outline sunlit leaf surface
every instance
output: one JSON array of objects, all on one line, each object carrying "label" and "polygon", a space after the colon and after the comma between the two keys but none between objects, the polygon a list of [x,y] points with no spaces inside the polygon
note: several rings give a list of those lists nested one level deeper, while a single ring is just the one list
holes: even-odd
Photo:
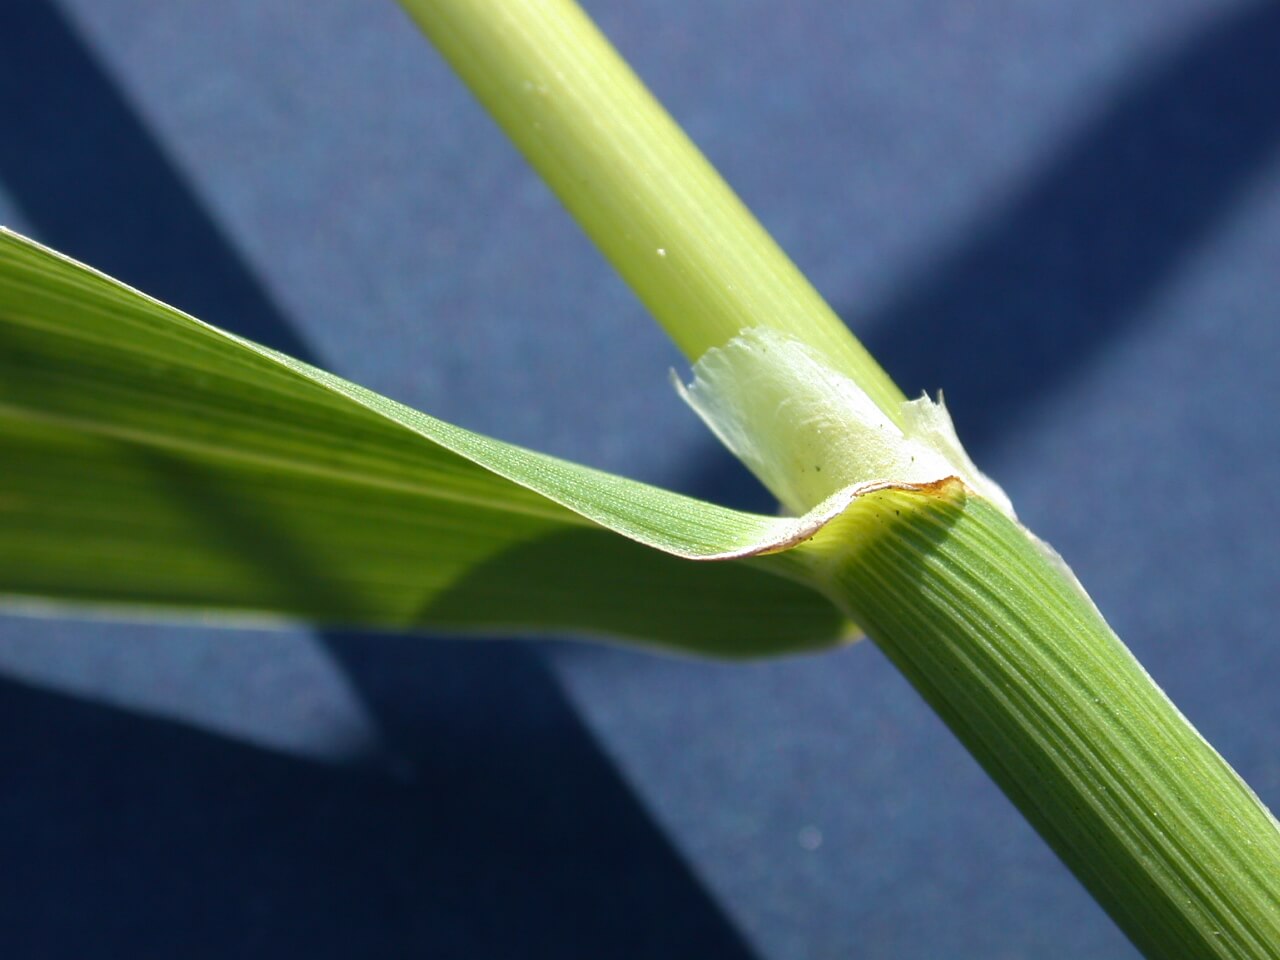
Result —
[{"label": "sunlit leaf surface", "polygon": [[713,654],[739,655],[827,645],[847,636],[848,625],[823,597],[788,578],[786,555],[751,557],[805,537],[823,518],[787,519],[734,511],[515,447],[454,427],[266,348],[222,332],[13,233],[0,233],[0,591],[17,607],[49,602],[274,616],[398,628],[560,631],[615,635]]}]

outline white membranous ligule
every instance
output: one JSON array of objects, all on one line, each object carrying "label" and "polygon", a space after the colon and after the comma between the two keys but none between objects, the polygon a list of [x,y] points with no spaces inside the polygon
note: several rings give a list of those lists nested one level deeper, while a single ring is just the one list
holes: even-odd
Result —
[{"label": "white membranous ligule", "polygon": [[832,369],[807,345],[770,327],[748,328],[724,346],[708,350],[693,367],[693,380],[687,387],[674,377],[678,391],[722,442],[749,467],[788,511],[801,515],[843,489],[870,484],[926,485],[954,476],[1013,517],[1012,505],[999,486],[975,467],[960,443],[945,405],[925,397],[902,403],[900,427],[852,380]]}]

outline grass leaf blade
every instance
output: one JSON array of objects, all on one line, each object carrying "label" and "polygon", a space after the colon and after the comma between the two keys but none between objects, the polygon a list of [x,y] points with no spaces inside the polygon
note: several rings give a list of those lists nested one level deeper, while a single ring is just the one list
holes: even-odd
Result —
[{"label": "grass leaf blade", "polygon": [[244,612],[398,628],[566,630],[622,636],[720,655],[774,652],[834,642],[846,633],[846,623],[821,595],[768,571],[766,560],[705,564],[679,558],[753,554],[796,538],[801,521],[737,512],[511,446],[443,423],[322,371],[206,325],[24,238],[5,232],[0,241],[0,594],[100,604]]}]

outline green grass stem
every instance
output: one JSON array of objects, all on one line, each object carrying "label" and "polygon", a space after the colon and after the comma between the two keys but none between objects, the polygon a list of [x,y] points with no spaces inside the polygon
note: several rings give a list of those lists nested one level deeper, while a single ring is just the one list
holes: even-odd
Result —
[{"label": "green grass stem", "polygon": [[514,3],[467,0],[402,0],[402,4],[691,361],[751,326],[770,326],[799,338],[823,354],[830,366],[857,382],[892,419],[898,419],[901,393],[582,11],[568,0],[536,0]]},{"label": "green grass stem", "polygon": [[1280,952],[1280,826],[1248,786],[1180,713],[1111,630],[1088,598],[1014,521],[955,482],[933,496],[896,490],[875,494],[843,519],[839,537],[827,541],[827,558],[814,567],[849,613],[890,657],[1102,906],[1147,956],[1165,958],[1275,958]]},{"label": "green grass stem", "polygon": [[[1177,710],[1108,627],[1072,576],[1009,517],[955,481],[928,492],[883,491],[797,552],[814,577],[881,646],[1132,940],[1151,957],[1280,957],[1280,827],[1251,791]],[[898,391],[579,9],[567,0],[491,4],[469,0],[401,1],[691,360],[750,327],[773,327],[808,344],[901,424]]]}]

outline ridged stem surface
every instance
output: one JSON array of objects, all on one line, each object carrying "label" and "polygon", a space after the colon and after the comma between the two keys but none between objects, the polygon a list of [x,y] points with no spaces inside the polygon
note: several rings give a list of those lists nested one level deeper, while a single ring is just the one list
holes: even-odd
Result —
[{"label": "ridged stem surface", "polygon": [[1017,524],[987,502],[951,482],[932,495],[897,490],[874,494],[848,515],[818,569],[838,597],[1125,932],[1149,957],[1280,957],[1280,827],[1253,792],[1171,703],[1070,578]]}]

